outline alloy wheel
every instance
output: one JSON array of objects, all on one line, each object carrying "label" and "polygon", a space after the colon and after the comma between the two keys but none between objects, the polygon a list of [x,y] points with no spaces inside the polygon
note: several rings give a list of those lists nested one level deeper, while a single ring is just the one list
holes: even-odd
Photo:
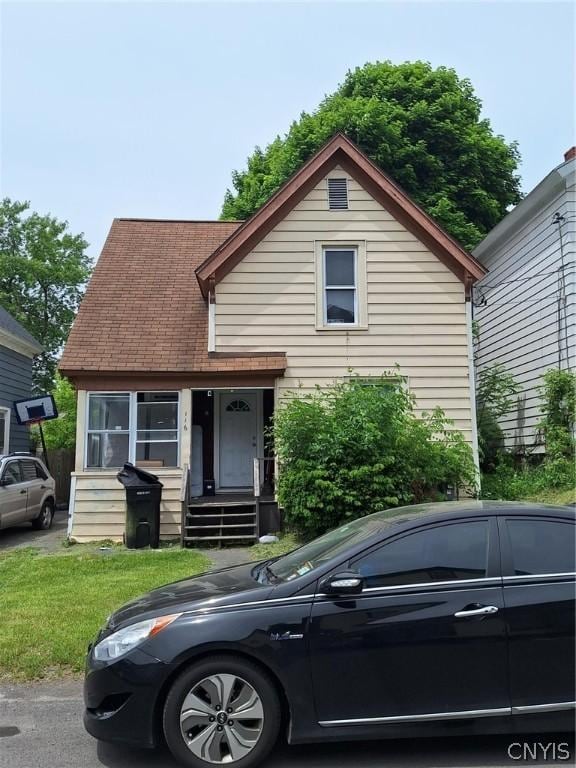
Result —
[{"label": "alloy wheel", "polygon": [[256,690],[245,680],[233,674],[216,674],[205,678],[195,685],[186,696],[182,704],[180,714],[180,725],[182,736],[187,747],[195,756],[209,763],[218,764],[234,763],[247,756],[255,747],[262,733],[264,720],[264,712],[262,702]]}]

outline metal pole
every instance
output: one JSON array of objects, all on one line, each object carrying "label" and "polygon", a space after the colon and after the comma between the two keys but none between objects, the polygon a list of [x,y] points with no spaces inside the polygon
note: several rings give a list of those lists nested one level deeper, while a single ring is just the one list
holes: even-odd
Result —
[{"label": "metal pole", "polygon": [[49,472],[51,472],[48,459],[46,446],[42,426],[42,422],[39,422],[39,429],[41,440],[43,452],[43,456],[44,462]]}]

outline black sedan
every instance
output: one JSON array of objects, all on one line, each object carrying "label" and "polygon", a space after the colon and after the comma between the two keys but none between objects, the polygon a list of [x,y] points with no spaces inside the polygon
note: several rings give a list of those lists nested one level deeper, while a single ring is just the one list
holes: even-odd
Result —
[{"label": "black sedan", "polygon": [[85,687],[85,726],[94,737],[153,747],[163,739],[182,764],[198,768],[221,763],[247,768],[263,760],[283,730],[290,743],[395,737],[570,730],[574,706],[575,513],[572,509],[532,504],[469,501],[407,507],[360,518],[278,559],[224,569],[162,587],[128,604],[112,615],[89,649]]}]

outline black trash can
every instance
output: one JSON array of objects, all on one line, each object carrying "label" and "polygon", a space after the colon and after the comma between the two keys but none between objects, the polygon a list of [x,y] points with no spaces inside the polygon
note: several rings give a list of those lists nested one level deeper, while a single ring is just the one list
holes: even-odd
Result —
[{"label": "black trash can", "polygon": [[126,547],[131,549],[147,547],[159,548],[160,506],[163,485],[159,482],[158,477],[129,463],[125,463],[123,469],[118,472],[117,479],[124,485],[126,494],[126,519],[124,540]]}]

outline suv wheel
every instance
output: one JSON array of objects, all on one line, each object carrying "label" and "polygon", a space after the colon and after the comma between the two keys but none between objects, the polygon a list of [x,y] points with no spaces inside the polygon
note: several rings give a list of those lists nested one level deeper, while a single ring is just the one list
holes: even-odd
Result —
[{"label": "suv wheel", "polygon": [[32,522],[33,527],[37,530],[46,530],[51,527],[54,515],[54,507],[52,501],[46,501],[42,506],[40,513]]},{"label": "suv wheel", "polygon": [[214,656],[203,660],[185,671],[177,678],[169,692],[164,706],[163,727],[167,743],[173,755],[185,765],[195,768],[207,768],[214,765],[232,765],[236,768],[251,768],[263,760],[276,743],[281,723],[281,707],[273,682],[255,665],[242,659]]}]

